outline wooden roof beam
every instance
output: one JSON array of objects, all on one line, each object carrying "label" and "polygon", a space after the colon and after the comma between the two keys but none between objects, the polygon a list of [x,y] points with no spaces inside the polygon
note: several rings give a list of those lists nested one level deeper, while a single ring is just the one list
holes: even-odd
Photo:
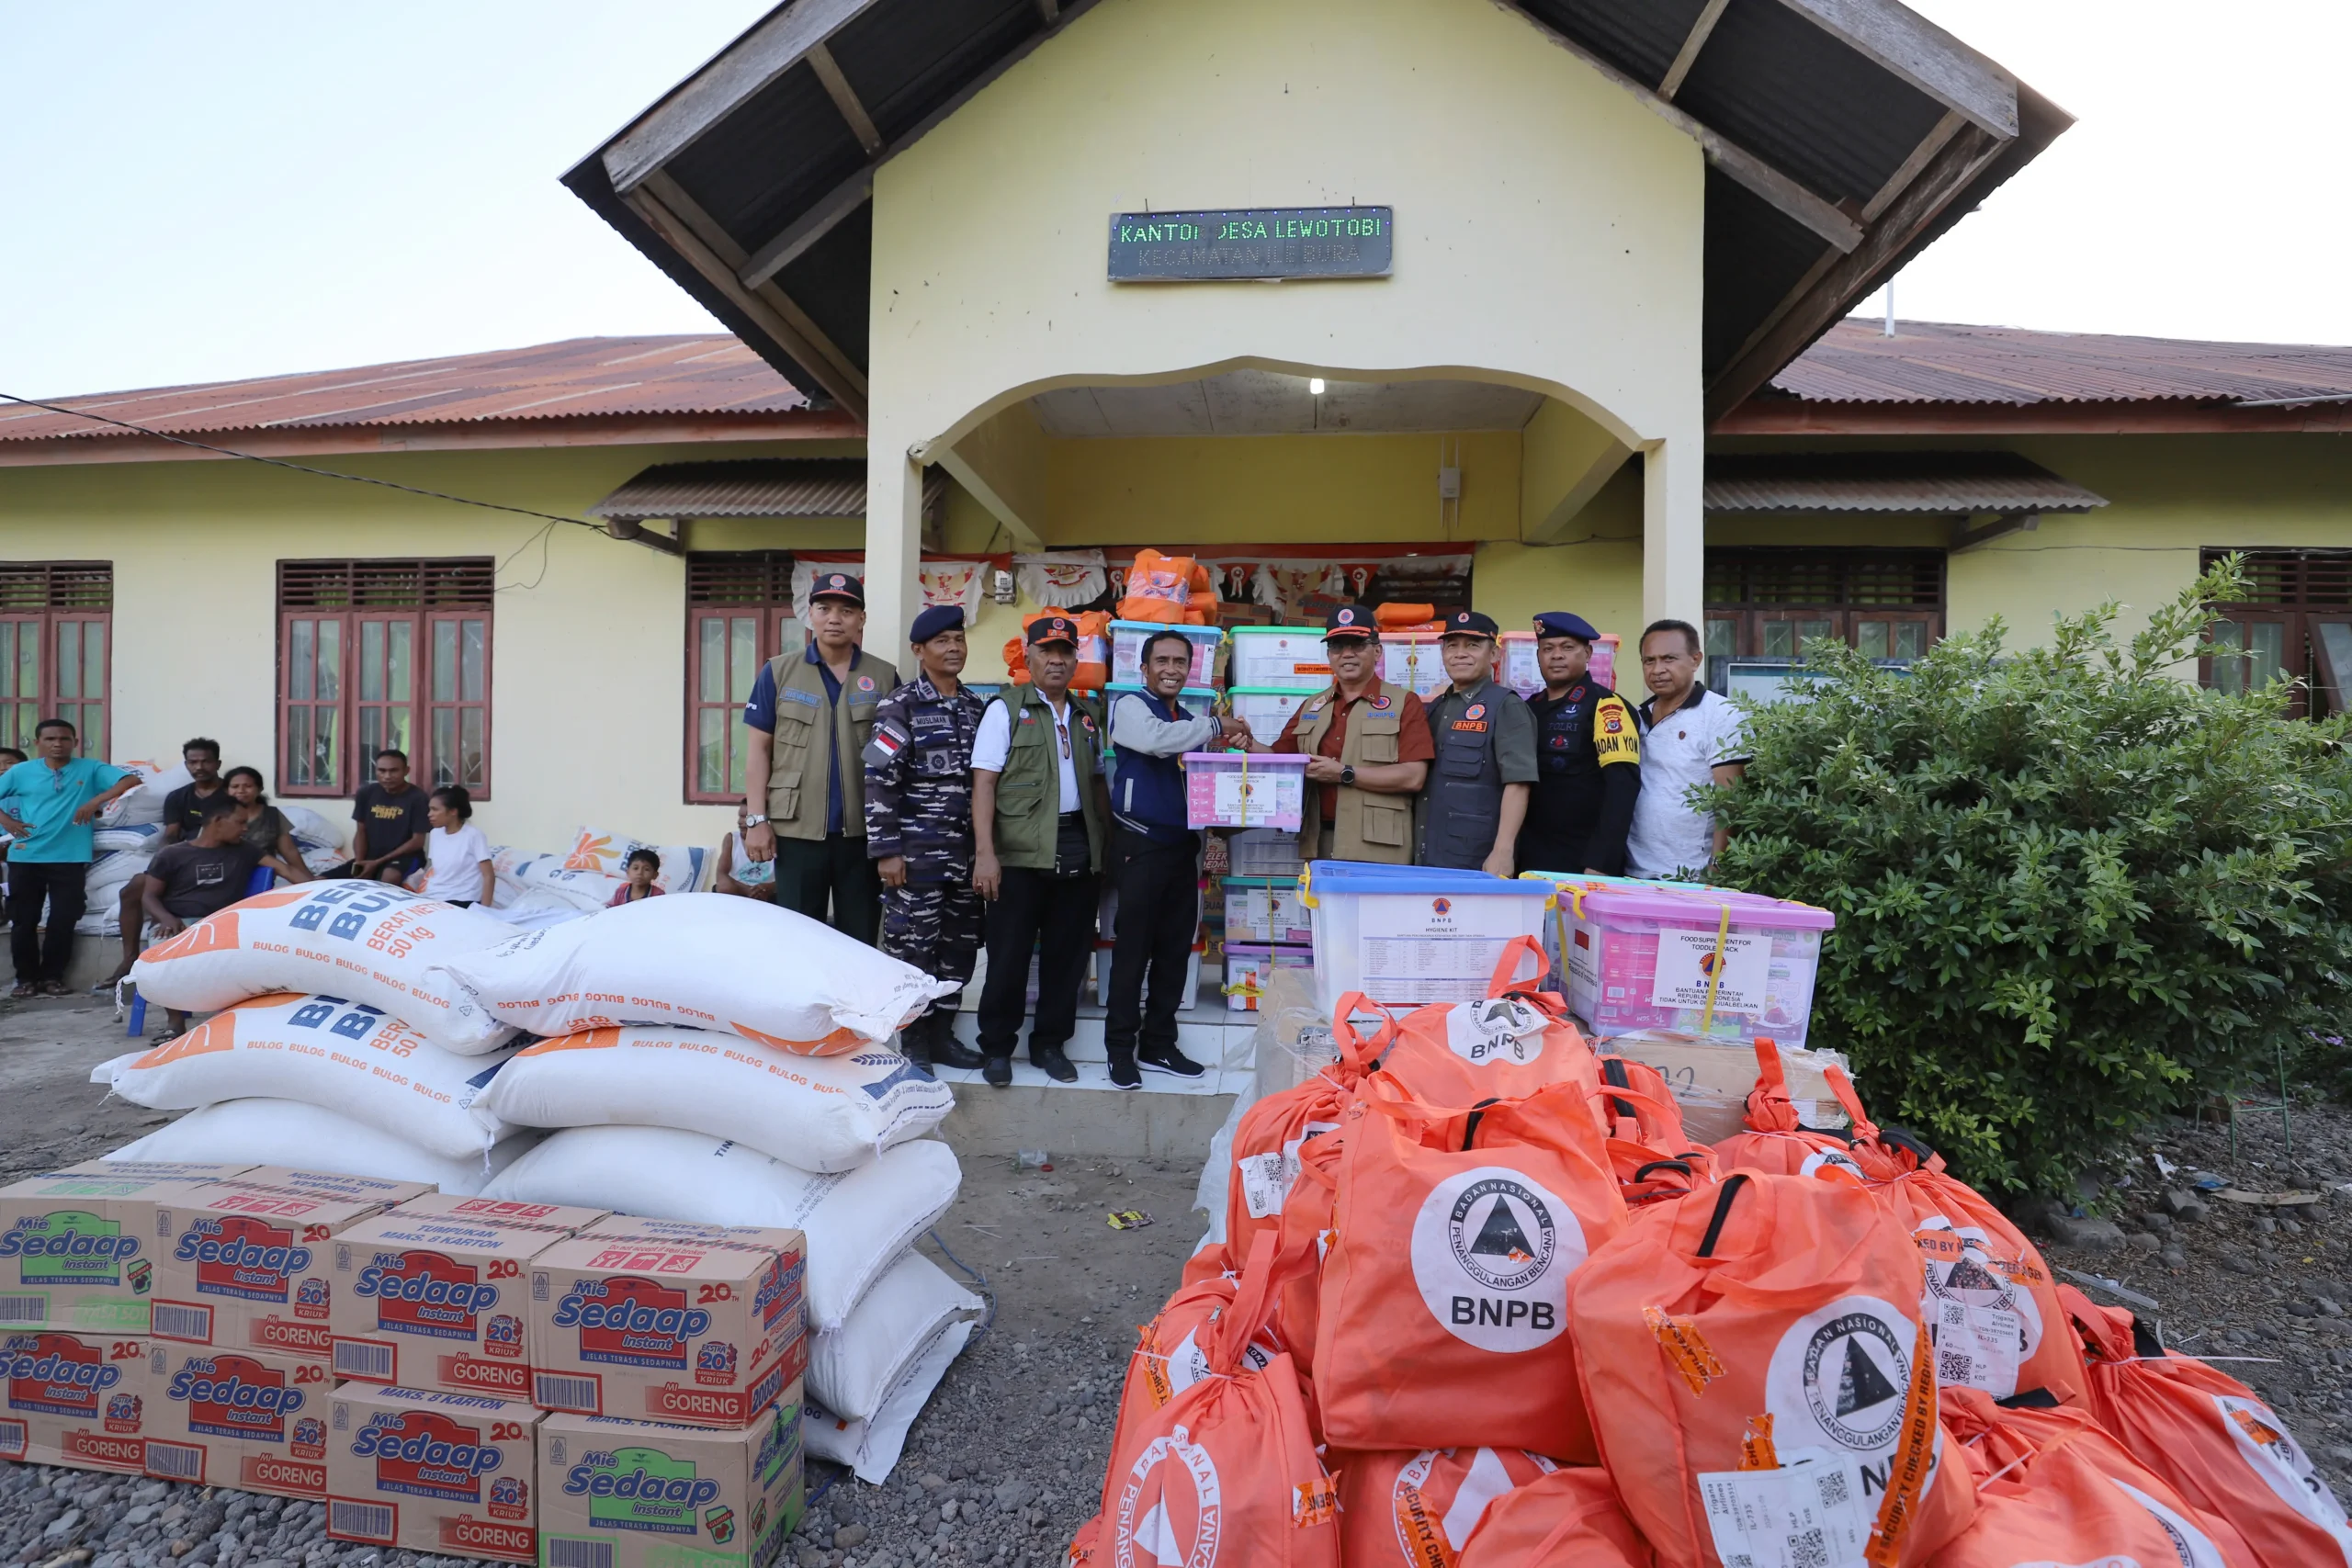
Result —
[{"label": "wooden roof beam", "polygon": [[1701,51],[1728,6],[1729,0],[1708,0],[1657,88],[1658,97],[1672,100],[1689,72],[1695,63]]},{"label": "wooden roof beam", "polygon": [[2007,72],[1953,36],[1894,0],[1780,0],[1784,5],[1927,96],[1962,114],[1979,129],[2004,141],[2017,137],[2019,128],[2017,82]]},{"label": "wooden roof beam", "polygon": [[878,152],[883,145],[883,137],[827,47],[821,42],[811,46],[806,57],[820,81],[869,157]]}]

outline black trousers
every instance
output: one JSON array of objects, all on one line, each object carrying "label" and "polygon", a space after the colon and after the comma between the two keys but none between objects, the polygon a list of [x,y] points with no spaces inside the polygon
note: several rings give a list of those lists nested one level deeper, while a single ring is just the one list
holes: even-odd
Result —
[{"label": "black trousers", "polygon": [[[1190,833],[1182,844],[1163,844],[1123,829],[1114,829],[1113,864],[1117,897],[1114,944],[1106,998],[1106,1045],[1113,1053],[1142,1046],[1174,1046],[1178,1038],[1177,1011],[1193,999],[1185,994],[1191,954],[1199,918],[1199,840]],[[1144,998],[1148,972],[1148,1000]]]},{"label": "black trousers", "polygon": [[870,945],[876,944],[881,913],[879,873],[868,856],[866,837],[835,834],[820,840],[775,838],[775,902],[821,922],[829,919],[836,929]]},{"label": "black trousers", "polygon": [[[17,983],[64,982],[76,935],[74,928],[86,908],[85,881],[90,863],[45,863],[13,860],[9,862],[7,909],[11,924],[11,951]],[[44,903],[47,907],[46,935],[41,933]]]},{"label": "black trousers", "polygon": [[[1033,951],[1039,951],[1040,990],[1030,1034],[1030,1047],[1065,1045],[1074,1032],[1079,992],[1094,945],[1100,877],[1089,869],[1069,874],[1023,868],[1003,868],[999,897],[988,908],[986,944],[989,963],[978,1014],[979,1048],[986,1056],[1012,1056],[1026,1006],[1027,974]],[[1078,866],[1086,865],[1080,819]]]}]

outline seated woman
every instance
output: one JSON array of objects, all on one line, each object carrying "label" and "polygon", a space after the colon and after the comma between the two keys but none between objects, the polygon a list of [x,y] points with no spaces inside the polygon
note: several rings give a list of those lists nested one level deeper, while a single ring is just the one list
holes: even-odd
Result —
[{"label": "seated woman", "polygon": [[306,882],[311,878],[285,815],[267,802],[262,773],[250,766],[241,765],[228,770],[223,778],[233,804],[226,814],[239,825],[241,840],[259,857],[273,857],[277,874],[290,883]]}]

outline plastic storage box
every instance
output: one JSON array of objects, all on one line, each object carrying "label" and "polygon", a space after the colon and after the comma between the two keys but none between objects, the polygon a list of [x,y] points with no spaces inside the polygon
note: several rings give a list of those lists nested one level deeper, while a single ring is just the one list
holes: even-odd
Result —
[{"label": "plastic storage box", "polygon": [[1301,895],[1311,912],[1318,1006],[1329,1011],[1342,996],[1358,991],[1388,1007],[1483,998],[1505,944],[1519,936],[1541,938],[1555,895],[1545,882],[1494,877],[1484,873],[1317,860],[1306,870]]},{"label": "plastic storage box", "polygon": [[1264,745],[1275,744],[1293,715],[1316,694],[1320,688],[1237,688],[1228,694],[1233,713],[1250,726],[1252,735]]},{"label": "plastic storage box", "polygon": [[1303,868],[1297,831],[1267,829],[1256,829],[1234,833],[1227,842],[1230,875],[1247,878],[1285,878],[1295,882]]},{"label": "plastic storage box", "polygon": [[1536,637],[1533,632],[1506,631],[1499,634],[1496,678],[1523,698],[1540,693],[1545,686],[1536,659]]},{"label": "plastic storage box", "polygon": [[1225,951],[1225,991],[1227,1011],[1252,1012],[1259,1010],[1259,1000],[1275,968],[1312,969],[1314,950],[1308,946],[1228,942]]},{"label": "plastic storage box", "polygon": [[1286,944],[1304,944],[1312,942],[1312,923],[1295,878],[1272,877],[1227,877],[1222,881],[1227,939],[1231,942]]},{"label": "plastic storage box", "polygon": [[1236,688],[1280,688],[1313,691],[1330,684],[1331,677],[1320,628],[1290,626],[1238,626],[1231,629],[1233,650],[1229,667],[1230,684]]},{"label": "plastic storage box", "polygon": [[1692,890],[1660,886],[1602,886],[1561,893],[1567,907],[1561,945],[1570,1008],[1600,1038],[1639,1031],[1669,1031],[1733,1042],[1767,1036],[1784,1045],[1802,1047],[1806,1042],[1822,934],[1835,926],[1835,915],[1815,907],[1723,889]]},{"label": "plastic storage box", "polygon": [[1435,696],[1451,683],[1442,663],[1437,633],[1385,632],[1381,634],[1382,649],[1381,677],[1389,683],[1409,689],[1424,699]]},{"label": "plastic storage box", "polygon": [[1109,682],[1114,688],[1123,685],[1142,686],[1141,650],[1145,642],[1155,635],[1171,632],[1185,637],[1193,646],[1193,663],[1186,683],[1188,687],[1207,687],[1213,684],[1216,655],[1224,634],[1220,627],[1113,620],[1109,626],[1111,649]]},{"label": "plastic storage box", "polygon": [[1184,755],[1189,825],[1194,829],[1213,827],[1238,829],[1270,827],[1296,831],[1302,821],[1307,757],[1243,752],[1191,752]]}]

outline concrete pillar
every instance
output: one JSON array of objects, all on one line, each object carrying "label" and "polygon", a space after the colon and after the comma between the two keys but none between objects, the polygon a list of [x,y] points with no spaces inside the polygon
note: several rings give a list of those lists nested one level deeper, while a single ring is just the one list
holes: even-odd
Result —
[{"label": "concrete pillar", "polygon": [[1644,449],[1643,615],[1645,625],[1662,618],[1680,619],[1703,628],[1705,527],[1702,497],[1704,454],[1703,436],[1695,430],[1690,434],[1660,441]]},{"label": "concrete pillar", "polygon": [[866,626],[864,644],[905,671],[910,669],[906,639],[922,603],[919,577],[922,517],[922,470],[907,457],[907,441],[889,439],[883,429],[870,425],[865,551]]}]

